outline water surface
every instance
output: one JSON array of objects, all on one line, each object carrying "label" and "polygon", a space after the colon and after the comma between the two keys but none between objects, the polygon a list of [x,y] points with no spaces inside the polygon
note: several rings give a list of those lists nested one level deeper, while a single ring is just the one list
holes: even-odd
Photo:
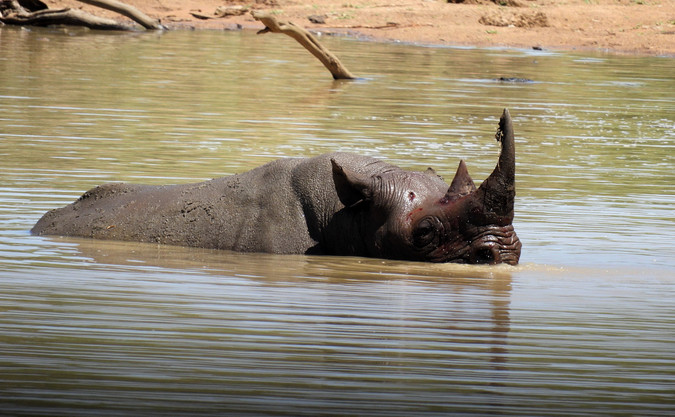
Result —
[{"label": "water surface", "polygon": [[[675,287],[672,237],[675,233],[675,80],[669,58],[566,54],[542,51],[435,48],[321,38],[361,80],[338,83],[307,53],[287,37],[211,31],[130,34],[0,28],[0,406],[12,415],[168,415],[262,414],[281,415],[615,414],[671,415],[675,407]],[[517,168],[516,229],[524,245],[520,267],[470,267],[350,258],[256,255],[128,243],[30,236],[28,230],[46,210],[67,204],[95,185],[116,180],[160,184],[197,181],[241,172],[280,157],[311,156],[339,149],[379,157],[409,169],[433,167],[449,181],[463,158],[477,183],[489,175],[500,151],[493,138],[502,108],[509,107],[516,128]],[[532,83],[499,83],[498,77],[530,78]]]}]

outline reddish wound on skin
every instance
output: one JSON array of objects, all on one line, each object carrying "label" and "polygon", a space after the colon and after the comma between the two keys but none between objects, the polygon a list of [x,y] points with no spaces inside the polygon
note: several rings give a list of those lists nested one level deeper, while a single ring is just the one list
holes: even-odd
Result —
[{"label": "reddish wound on skin", "polygon": [[415,213],[423,210],[423,208],[421,207],[419,207],[409,212],[406,218],[409,222],[411,219],[411,218],[413,215]]}]

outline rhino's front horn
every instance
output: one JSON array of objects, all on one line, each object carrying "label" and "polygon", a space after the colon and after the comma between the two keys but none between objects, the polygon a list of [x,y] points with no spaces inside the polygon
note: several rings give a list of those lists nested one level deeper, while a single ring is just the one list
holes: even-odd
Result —
[{"label": "rhino's front horn", "polygon": [[481,185],[474,195],[475,200],[482,208],[485,222],[504,226],[512,223],[513,217],[515,193],[515,147],[512,121],[508,109],[504,109],[496,136],[497,141],[501,142],[501,152],[497,165],[491,174]]}]

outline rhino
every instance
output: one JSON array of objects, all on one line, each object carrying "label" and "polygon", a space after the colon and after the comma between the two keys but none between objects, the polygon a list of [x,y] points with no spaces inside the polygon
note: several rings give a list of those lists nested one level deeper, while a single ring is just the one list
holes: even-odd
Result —
[{"label": "rhino", "polygon": [[359,256],[414,261],[483,264],[518,264],[522,245],[513,228],[515,188],[515,152],[512,120],[506,108],[500,119],[496,139],[502,144],[499,159],[491,175],[477,188],[462,160],[449,187],[431,168],[424,172],[408,171],[374,158],[351,153],[336,152],[309,158],[282,158],[244,173],[197,183],[159,186],[118,183],[101,185],[86,192],[73,203],[46,213],[30,231],[36,235],[55,235],[144,242],[248,252],[291,254]]}]

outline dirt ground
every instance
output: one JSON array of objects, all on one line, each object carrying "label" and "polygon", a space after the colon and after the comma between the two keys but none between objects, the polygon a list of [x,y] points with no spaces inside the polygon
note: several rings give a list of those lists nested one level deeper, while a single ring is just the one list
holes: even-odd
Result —
[{"label": "dirt ground", "polygon": [[[262,29],[262,25],[253,19],[248,11],[252,9],[263,9],[274,13],[279,21],[291,21],[310,30],[325,32],[338,32],[375,40],[486,47],[493,46],[527,48],[535,47],[554,50],[594,50],[646,55],[675,56],[675,0],[493,0],[508,5],[502,6],[488,0],[413,0],[124,0],[151,16],[159,19],[170,28],[221,29]],[[98,15],[123,20],[127,18],[72,0],[44,0],[50,8],[75,7],[84,9]],[[216,16],[217,9],[219,14],[244,12],[240,15]]]}]

